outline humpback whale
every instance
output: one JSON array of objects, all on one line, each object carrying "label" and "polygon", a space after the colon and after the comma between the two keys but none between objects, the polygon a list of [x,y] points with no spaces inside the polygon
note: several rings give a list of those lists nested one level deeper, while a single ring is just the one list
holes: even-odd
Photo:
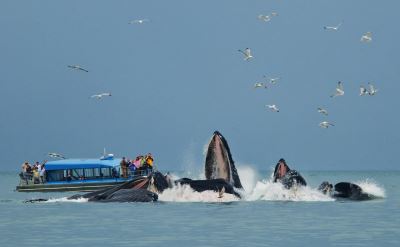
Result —
[{"label": "humpback whale", "polygon": [[205,180],[194,180],[187,178],[183,178],[175,181],[175,184],[188,185],[194,190],[198,192],[202,192],[208,190],[219,192],[221,197],[221,193],[230,193],[240,198],[240,194],[234,190],[236,189],[243,189],[240,179],[231,154],[229,146],[226,140],[219,131],[215,131],[208,145],[208,147],[205,162]]},{"label": "humpback whale", "polygon": [[285,175],[280,181],[284,186],[287,189],[289,189],[295,185],[301,185],[306,186],[307,184],[305,180],[300,174],[300,173],[295,170],[289,170]]},{"label": "humpback whale", "polygon": [[347,182],[340,182],[336,184],[334,186],[325,180],[319,187],[318,190],[319,190],[325,194],[330,194],[332,197],[337,198],[353,200],[358,200],[356,201],[365,200],[370,200],[375,198],[375,196],[367,193],[363,191],[361,187],[353,183]]},{"label": "humpback whale", "polygon": [[[140,178],[133,180],[128,181],[120,185],[117,185],[113,187],[98,191],[86,193],[87,194],[77,194],[66,198],[70,200],[82,199],[86,199],[90,202],[153,202],[158,200],[158,195],[154,192],[146,189],[152,185],[157,190],[157,188],[161,188],[164,184],[159,181],[160,185],[153,185],[156,183],[151,182],[163,175],[156,171],[155,174],[150,175],[147,177]],[[24,202],[37,202],[48,201],[48,199],[31,199]]]}]

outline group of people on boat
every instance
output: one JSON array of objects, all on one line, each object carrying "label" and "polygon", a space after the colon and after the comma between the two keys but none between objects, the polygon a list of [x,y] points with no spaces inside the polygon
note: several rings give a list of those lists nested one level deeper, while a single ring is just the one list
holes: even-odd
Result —
[{"label": "group of people on boat", "polygon": [[45,182],[45,178],[46,172],[45,165],[46,161],[45,160],[42,164],[37,161],[32,165],[27,161],[26,161],[22,164],[21,169],[21,171],[19,175],[21,179],[25,181],[28,185],[28,180],[32,180],[34,184],[38,184],[43,183]]},{"label": "group of people on boat", "polygon": [[133,160],[128,159],[125,157],[123,157],[120,163],[121,169],[121,177],[126,178],[130,176],[128,175],[138,175],[147,174],[153,170],[153,167],[154,159],[151,153],[146,154],[148,155],[139,155]]}]

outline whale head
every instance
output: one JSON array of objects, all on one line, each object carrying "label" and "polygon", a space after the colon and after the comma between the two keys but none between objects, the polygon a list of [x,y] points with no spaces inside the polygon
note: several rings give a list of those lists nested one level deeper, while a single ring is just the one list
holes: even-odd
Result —
[{"label": "whale head", "polygon": [[230,149],[226,140],[219,131],[215,131],[209,143],[206,156],[205,167],[205,175],[207,180],[214,179],[223,179],[227,182],[231,184],[236,188],[242,189],[243,188],[231,155]]}]

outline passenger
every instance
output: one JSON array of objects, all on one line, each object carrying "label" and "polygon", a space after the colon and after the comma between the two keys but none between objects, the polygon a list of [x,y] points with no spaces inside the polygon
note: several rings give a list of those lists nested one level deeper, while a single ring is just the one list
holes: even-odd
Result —
[{"label": "passenger", "polygon": [[129,162],[129,166],[130,174],[134,174],[134,173],[136,169],[136,165],[135,167],[134,161],[130,161],[132,162]]},{"label": "passenger", "polygon": [[121,176],[124,178],[127,178],[128,168],[128,162],[127,162],[125,157],[123,157],[120,163],[122,174]]},{"label": "passenger", "polygon": [[39,166],[41,166],[39,162],[37,161],[36,161],[33,167],[35,168],[35,167],[39,169]]},{"label": "passenger", "polygon": [[117,170],[113,167],[111,171],[112,172],[111,176],[112,174],[112,178],[117,178],[118,177]]},{"label": "passenger", "polygon": [[72,171],[71,170],[67,170],[67,174],[66,181],[70,182],[72,179],[72,173],[71,175]]},{"label": "passenger", "polygon": [[146,163],[151,170],[153,168],[153,164],[154,160],[151,153],[148,153],[145,159],[146,161]]},{"label": "passenger", "polygon": [[23,173],[26,173],[27,172],[27,168],[28,162],[26,161],[22,164],[21,169]]},{"label": "passenger", "polygon": [[27,161],[26,164],[26,173],[28,173],[31,177],[32,173],[32,167]]},{"label": "passenger", "polygon": [[27,170],[28,162],[26,161],[22,164],[21,169],[20,177],[23,181],[24,179],[25,184],[28,184],[28,177]]},{"label": "passenger", "polygon": [[40,175],[38,171],[38,169],[39,168],[35,167],[33,169],[33,183],[35,184],[39,184],[40,182]]},{"label": "passenger", "polygon": [[137,156],[134,162],[132,163],[135,165],[136,169],[139,169],[141,166],[141,156]]},{"label": "passenger", "polygon": [[289,170],[290,172],[290,169],[283,158],[281,158],[278,162],[275,168],[273,176],[274,179],[273,182],[276,182],[284,177]]},{"label": "passenger", "polygon": [[149,153],[145,156],[144,161],[145,161],[143,167],[145,171],[145,175],[148,175],[151,171],[152,173],[153,166],[153,162],[154,160],[151,154],[152,153]]},{"label": "passenger", "polygon": [[39,172],[40,178],[40,182],[43,184],[45,181],[46,172],[45,167],[45,163],[48,161],[46,161],[39,167],[41,168]]}]

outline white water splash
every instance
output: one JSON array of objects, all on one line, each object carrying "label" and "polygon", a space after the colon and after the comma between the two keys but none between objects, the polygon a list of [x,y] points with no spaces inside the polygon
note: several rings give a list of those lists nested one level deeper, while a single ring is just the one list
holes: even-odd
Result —
[{"label": "white water splash", "polygon": [[219,198],[219,193],[217,192],[211,191],[197,192],[192,189],[189,185],[179,185],[172,188],[164,190],[164,192],[159,195],[159,201],[172,202],[225,202],[240,201],[237,197],[231,194],[225,193],[223,194],[222,198]]},{"label": "white water splash", "polygon": [[244,189],[247,193],[251,193],[255,187],[257,182],[259,179],[259,173],[255,171],[255,170],[251,168],[251,165],[238,165],[237,168],[240,180]]},{"label": "white water splash", "polygon": [[375,182],[373,180],[367,179],[366,180],[355,182],[355,184],[359,185],[365,193],[372,195],[378,198],[385,198],[385,192],[384,188],[380,186]]},{"label": "white water splash", "polygon": [[88,202],[88,199],[86,198],[72,199],[68,199],[67,197],[64,197],[60,198],[51,198],[47,201],[45,202],[47,203],[64,202],[70,202],[81,203]]},{"label": "white water splash", "polygon": [[[212,191],[196,192],[188,185],[178,185],[173,188],[165,190],[162,194],[159,195],[159,201],[180,202],[227,202],[243,200],[244,201],[255,201],[259,200],[274,201],[332,201],[336,200],[326,195],[315,189],[308,187],[300,186],[289,190],[284,188],[282,184],[278,183],[273,183],[270,179],[259,181],[258,173],[248,165],[237,166],[240,179],[245,190],[240,191],[236,191],[242,196],[242,200],[231,194],[224,193],[223,197],[219,199],[219,193]],[[178,178],[176,175],[172,174],[173,178]]]},{"label": "white water splash", "polygon": [[287,189],[280,183],[274,183],[269,180],[265,180],[257,182],[257,183],[252,193],[246,195],[245,200],[250,201],[264,200],[267,201],[334,201],[334,199],[322,193],[316,189],[311,188],[306,186],[292,187],[291,189]]}]

